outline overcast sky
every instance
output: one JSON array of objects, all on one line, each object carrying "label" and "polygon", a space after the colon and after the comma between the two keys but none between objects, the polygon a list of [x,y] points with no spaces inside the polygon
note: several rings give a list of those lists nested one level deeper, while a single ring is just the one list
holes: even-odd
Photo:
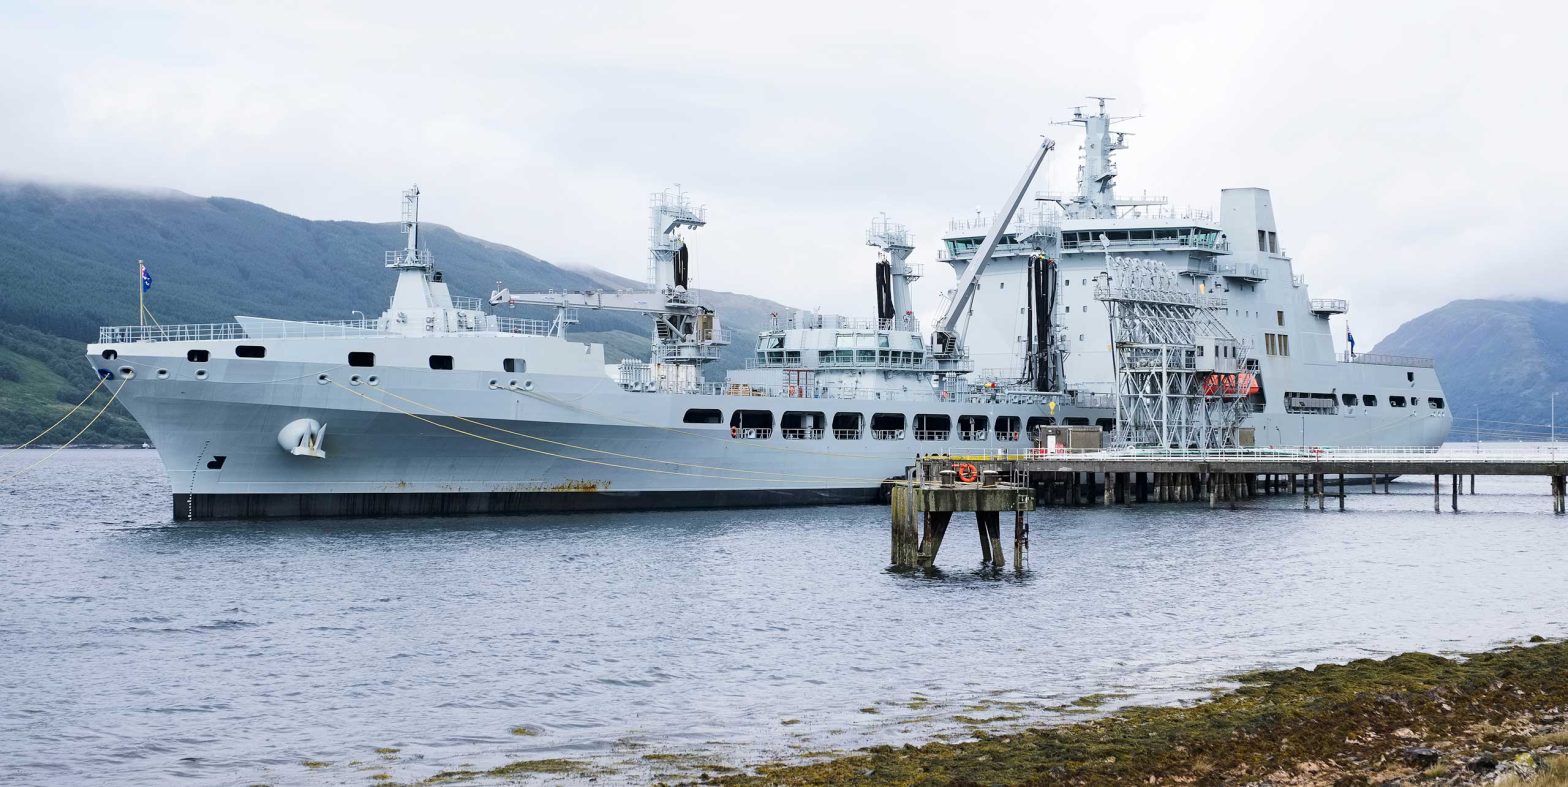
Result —
[{"label": "overcast sky", "polygon": [[[948,217],[996,209],[1043,133],[1062,142],[1037,187],[1071,189],[1079,129],[1052,125],[1089,94],[1115,96],[1133,147],[1120,155],[1121,192],[1168,195],[1174,204],[1217,208],[1219,188],[1256,185],[1273,189],[1281,239],[1317,297],[1346,297],[1362,348],[1411,317],[1456,297],[1568,296],[1562,260],[1568,97],[1562,53],[1568,16],[1557,3],[882,3],[161,3],[0,3],[0,175],[175,190],[248,199],[312,219],[396,220],[400,189],[420,183],[425,218],[565,264],[589,264],[641,280],[646,267],[647,194],[677,182],[710,208],[712,223],[692,240],[700,285],[766,296],[795,305],[863,315],[872,311],[872,251],[862,245],[870,218],[884,211],[916,233],[915,259],[929,263]],[[927,312],[945,275],[928,275],[917,293]]]}]

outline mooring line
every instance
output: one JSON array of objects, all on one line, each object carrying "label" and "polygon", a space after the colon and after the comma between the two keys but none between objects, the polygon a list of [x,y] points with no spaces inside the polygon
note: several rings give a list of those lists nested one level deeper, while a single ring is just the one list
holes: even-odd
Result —
[{"label": "mooring line", "polygon": [[122,379],[104,406],[95,414],[93,418],[68,440],[39,459],[16,472],[0,480],[0,483],[8,483],[23,474],[46,461],[71,444],[95,424],[98,420],[116,400],[119,393],[127,381]]},{"label": "mooring line", "polygon": [[[396,412],[437,427],[493,444],[559,459],[606,467],[667,475],[750,482],[767,481],[778,483],[811,483],[807,481],[782,478],[725,476],[634,466],[572,456],[514,444],[457,428],[400,408],[390,403],[363,394],[333,380],[332,384],[351,394]],[[841,479],[834,480],[866,481],[866,479]],[[881,483],[881,479],[877,479],[874,483]]]},{"label": "mooring line", "polygon": [[87,403],[103,384],[106,378],[100,375],[96,384],[83,399],[74,406],[62,417],[36,436],[24,443],[13,447],[9,451],[17,451],[22,450],[43,437],[57,427]]},{"label": "mooring line", "polygon": [[778,471],[749,470],[740,468],[704,465],[693,463],[626,454],[569,443],[511,430],[451,413],[431,405],[402,396],[381,386],[382,392],[415,406],[422,407],[455,419],[515,436],[572,449],[627,459],[694,468],[759,475],[763,478],[796,478],[822,481],[864,480],[837,476],[830,476],[790,473]]}]

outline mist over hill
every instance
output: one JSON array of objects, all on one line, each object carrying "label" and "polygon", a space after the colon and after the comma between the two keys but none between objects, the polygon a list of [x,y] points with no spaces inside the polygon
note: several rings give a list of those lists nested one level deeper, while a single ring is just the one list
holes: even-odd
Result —
[{"label": "mist over hill", "polygon": [[1375,353],[1432,357],[1456,421],[1450,440],[1509,440],[1542,441],[1551,438],[1552,396],[1556,392],[1562,425],[1568,425],[1568,303],[1539,300],[1474,300],[1457,300],[1408,321],[1376,346]]},{"label": "mist over hill", "polygon": [[[155,283],[146,298],[149,311],[162,323],[230,322],[236,314],[307,320],[351,319],[355,310],[374,315],[385,309],[396,279],[383,265],[384,252],[404,246],[400,224],[308,220],[242,200],[219,197],[200,198],[174,191],[132,190],[0,181],[0,263],[6,275],[0,290],[0,375],[0,445],[29,439],[65,413],[95,384],[89,365],[82,361],[82,345],[96,339],[99,326],[136,322],[139,259],[145,261]],[[421,245],[429,248],[455,294],[485,297],[499,280],[515,291],[615,289],[641,285],[593,268],[567,270],[520,250],[463,234],[443,225],[421,224]],[[742,363],[752,352],[750,337],[783,305],[746,295],[699,291],[702,301],[719,309],[722,322],[735,331],[737,339],[710,368],[715,375]],[[641,315],[583,310],[575,338],[605,343],[608,361],[648,357],[650,321]],[[141,442],[141,430],[116,406],[80,439],[84,442]],[[42,442],[57,442],[74,433],[75,418]],[[546,310],[502,309],[515,316],[550,316]]]}]

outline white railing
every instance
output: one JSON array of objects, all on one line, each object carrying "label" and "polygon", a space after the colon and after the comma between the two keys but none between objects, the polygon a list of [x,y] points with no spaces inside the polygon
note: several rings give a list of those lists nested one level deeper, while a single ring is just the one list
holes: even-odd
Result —
[{"label": "white railing", "polygon": [[[337,338],[372,335],[391,335],[395,332],[378,320],[311,321],[257,320],[247,328],[236,322],[224,323],[122,326],[100,327],[99,344],[145,342],[260,340],[301,338]],[[544,336],[552,333],[550,321],[516,318],[486,318],[469,324],[458,323],[443,332],[451,334],[467,334],[497,331],[503,333]]]},{"label": "white railing", "polygon": [[1348,302],[1343,299],[1310,299],[1310,309],[1315,312],[1323,312],[1341,314],[1348,312]]},{"label": "white railing", "polygon": [[904,439],[904,430],[871,430],[872,438],[878,440],[900,440]]},{"label": "white railing", "polygon": [[815,429],[800,429],[786,428],[781,430],[782,438],[788,440],[796,440],[809,439],[814,440],[823,438],[824,430],[819,428]]},{"label": "white railing", "polygon": [[478,311],[482,311],[484,303],[480,298],[464,296],[451,296],[451,301],[455,309]]},{"label": "white railing", "polygon": [[1435,364],[1433,359],[1420,357],[1369,353],[1358,353],[1354,354],[1346,352],[1338,354],[1338,360],[1342,363],[1354,363],[1391,366],[1399,366],[1419,368],[1434,368]]},{"label": "white railing", "polygon": [[[1153,448],[1115,449],[1054,449],[1033,448],[1022,452],[1000,451],[985,455],[984,459],[1011,460],[1046,460],[1064,455],[1079,459],[1113,462],[1132,462],[1148,460],[1196,461],[1225,458],[1284,463],[1306,460],[1331,462],[1337,460],[1370,461],[1380,460],[1403,461],[1426,459],[1501,463],[1527,461],[1568,462],[1568,443],[1555,445],[1544,443],[1503,448],[1478,447],[1474,445],[1346,447],[1342,446],[1280,446],[1178,450]],[[926,460],[962,458],[943,454],[922,456]]]},{"label": "white railing", "polygon": [[834,439],[845,440],[857,440],[861,438],[862,431],[858,429],[833,429],[833,435]]}]

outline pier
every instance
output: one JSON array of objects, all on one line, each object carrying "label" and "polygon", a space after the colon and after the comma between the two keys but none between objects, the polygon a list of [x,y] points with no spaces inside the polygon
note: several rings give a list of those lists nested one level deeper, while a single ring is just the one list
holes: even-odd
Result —
[{"label": "pier", "polygon": [[1027,561],[1029,513],[1039,508],[1103,506],[1191,502],[1231,508],[1257,496],[1301,495],[1303,509],[1325,511],[1331,498],[1339,511],[1346,511],[1349,486],[1365,486],[1368,494],[1387,493],[1394,477],[1432,477],[1432,511],[1441,514],[1445,495],[1451,512],[1459,512],[1466,479],[1474,495],[1477,476],[1527,476],[1548,479],[1553,514],[1568,514],[1568,450],[1561,455],[1554,449],[1527,450],[1410,448],[1348,449],[1313,448],[1301,450],[1255,449],[1197,452],[1133,450],[1110,450],[1047,452],[1041,449],[1021,454],[920,456],[892,491],[892,563],[895,568],[931,568],[955,513],[975,513],[983,561],[999,568],[1006,564],[999,535],[1002,514],[1011,512],[1014,523],[1014,566],[1023,567]]}]

